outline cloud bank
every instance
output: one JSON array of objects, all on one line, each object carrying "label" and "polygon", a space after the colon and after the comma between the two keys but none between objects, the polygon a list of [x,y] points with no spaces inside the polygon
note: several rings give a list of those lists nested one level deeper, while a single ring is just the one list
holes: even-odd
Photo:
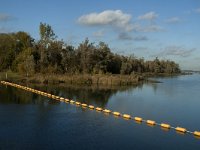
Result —
[{"label": "cloud bank", "polygon": [[5,22],[13,19],[13,17],[7,14],[0,13],[0,22]]},{"label": "cloud bank", "polygon": [[200,8],[198,8],[194,10],[196,13],[200,13]]},{"label": "cloud bank", "polygon": [[122,29],[122,30],[126,31],[130,31],[133,30],[133,26],[131,22],[131,17],[133,17],[129,14],[124,13],[120,10],[107,10],[100,13],[92,13],[85,15],[82,16],[78,18],[78,23],[82,25],[91,26],[98,26],[107,25]]},{"label": "cloud bank", "polygon": [[96,37],[103,37],[104,35],[105,30],[104,32],[104,30],[100,30],[95,32],[92,34]]},{"label": "cloud bank", "polygon": [[129,34],[125,33],[121,33],[118,35],[118,39],[121,40],[132,40],[133,39]]},{"label": "cloud bank", "polygon": [[139,20],[147,20],[151,21],[155,20],[158,16],[159,15],[152,11],[150,12],[149,12],[145,14],[138,17]]},{"label": "cloud bank", "polygon": [[133,37],[126,33],[121,33],[118,35],[118,39],[121,40],[126,40],[139,41],[146,41],[149,39],[145,36],[143,36],[141,35],[135,36]]},{"label": "cloud bank", "polygon": [[194,48],[190,49],[183,48],[185,47],[177,46],[169,46],[165,48],[164,51],[163,51],[156,55],[159,56],[174,56],[185,57],[189,57],[192,53],[193,52],[197,49]]},{"label": "cloud bank", "polygon": [[[133,37],[130,35],[132,31],[133,32],[143,33],[150,32],[159,32],[164,30],[163,28],[157,25],[153,24],[153,21],[159,16],[154,12],[149,12],[145,14],[138,17],[138,21],[137,18],[135,22],[132,21],[132,15],[130,14],[124,13],[123,11],[119,10],[104,10],[106,11],[98,12],[100,13],[95,12],[83,15],[78,18],[77,21],[80,25],[91,27],[109,28],[115,31],[118,35],[117,39],[124,40],[144,41],[148,40],[149,39],[145,36],[141,36]],[[97,37],[102,37],[104,34],[101,30],[94,33],[92,34]],[[150,24],[142,25],[139,20],[147,20],[152,21],[152,23]]]},{"label": "cloud bank", "polygon": [[157,25],[151,25],[147,26],[143,26],[143,28],[141,25],[138,31],[143,32],[158,32],[163,31],[165,30],[161,27]]},{"label": "cloud bank", "polygon": [[181,19],[177,17],[171,17],[173,18],[169,18],[164,21],[167,23],[173,24],[176,23],[180,23],[181,21]]}]

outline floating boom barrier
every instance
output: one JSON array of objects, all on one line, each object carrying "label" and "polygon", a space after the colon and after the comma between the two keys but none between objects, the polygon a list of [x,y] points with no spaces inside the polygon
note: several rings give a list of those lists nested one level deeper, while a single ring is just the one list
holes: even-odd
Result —
[{"label": "floating boom barrier", "polygon": [[70,100],[66,98],[58,96],[41,91],[28,87],[13,83],[4,81],[1,81],[1,84],[7,85],[21,89],[34,93],[56,100],[67,103],[74,104],[80,106],[81,106],[84,108],[88,108],[92,110],[94,110],[108,114],[111,114],[115,116],[121,117],[127,120],[134,120],[139,123],[145,122],[147,125],[154,126],[159,126],[162,128],[167,130],[172,129],[178,132],[179,133],[187,133],[192,134],[196,137],[200,138],[200,131],[190,131],[185,128],[181,127],[174,127],[169,124],[165,123],[157,123],[156,121],[152,120],[144,120],[143,118],[139,117],[134,117],[128,114],[123,114],[119,112],[115,111],[112,111],[108,109],[104,109],[100,107],[96,107],[92,105],[90,105],[73,100]]}]

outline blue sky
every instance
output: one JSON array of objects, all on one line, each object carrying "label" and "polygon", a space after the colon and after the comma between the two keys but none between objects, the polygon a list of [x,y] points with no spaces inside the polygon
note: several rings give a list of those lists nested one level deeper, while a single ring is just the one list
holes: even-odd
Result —
[{"label": "blue sky", "polygon": [[25,0],[0,0],[0,33],[4,33],[20,31],[27,31],[34,39],[39,39],[38,27],[40,22],[48,23],[53,27],[54,31],[58,37],[68,43],[76,46],[87,37],[92,42],[98,43],[99,41],[103,41],[109,45],[113,52],[125,55],[133,54],[138,57],[143,57],[148,60],[152,60],[156,57],[163,59],[168,59],[173,60],[180,64],[181,69],[187,69],[200,70],[200,0],[168,0],[164,1],[156,0],[75,0],[71,1],[61,0],[50,0],[46,1],[38,0],[31,1]]}]

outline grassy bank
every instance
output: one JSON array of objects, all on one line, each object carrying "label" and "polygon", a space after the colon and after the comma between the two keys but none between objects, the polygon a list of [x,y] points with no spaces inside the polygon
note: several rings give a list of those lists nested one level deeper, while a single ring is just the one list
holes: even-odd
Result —
[{"label": "grassy bank", "polygon": [[0,72],[0,80],[4,80],[15,81],[19,81],[23,79],[24,77],[24,76],[17,73],[11,72],[12,71],[9,71],[5,72]]},{"label": "grassy bank", "polygon": [[182,74],[171,74],[161,73],[157,74],[153,73],[146,73],[130,75],[121,75],[105,74],[99,75],[101,74],[96,74],[92,75],[88,74],[80,74],[76,75],[68,74],[35,74],[27,77],[25,74],[22,74],[16,73],[9,71],[5,72],[0,72],[0,80],[4,80],[17,83],[26,83],[47,84],[62,84],[83,85],[97,85],[116,86],[137,85],[142,82],[144,82],[160,83],[159,81],[149,78],[162,77],[169,77],[181,75]]},{"label": "grassy bank", "polygon": [[1,72],[0,75],[0,80],[6,80],[19,83],[29,83],[48,84],[55,84],[64,83],[68,84],[87,85],[95,85],[93,84],[102,85],[132,85],[137,84],[143,80],[143,77],[140,75],[95,75],[97,74],[93,75],[86,74],[82,75],[83,74],[78,75],[62,74],[63,75],[57,74],[36,74],[32,76],[27,77],[27,76],[11,72],[7,72],[7,80],[6,77],[6,72]]}]

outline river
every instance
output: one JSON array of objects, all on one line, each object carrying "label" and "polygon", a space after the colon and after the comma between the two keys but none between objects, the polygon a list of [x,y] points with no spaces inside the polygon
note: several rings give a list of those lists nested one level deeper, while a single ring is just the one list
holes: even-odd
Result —
[{"label": "river", "polygon": [[[120,117],[116,117],[92,110],[87,109],[66,103],[53,100],[46,97],[31,93],[23,90],[8,86],[0,85],[0,150],[10,150],[14,149],[18,150],[43,149],[82,149],[133,149],[142,150],[147,149],[172,150],[176,149],[187,150],[196,150],[200,149],[200,138],[195,137],[191,134],[184,134],[176,133],[172,128],[168,131],[162,129],[158,126],[149,126],[144,123],[137,123],[133,120],[125,120]],[[138,116],[147,119],[154,120],[159,123],[167,123],[173,126],[180,126],[186,128],[191,131],[200,130],[200,74],[189,75],[166,78],[155,78],[163,83],[145,83],[138,86],[130,87],[108,87],[96,86],[88,87],[84,86],[60,85],[25,85],[44,91],[68,98],[78,100],[85,103],[129,114],[132,116]]]}]

